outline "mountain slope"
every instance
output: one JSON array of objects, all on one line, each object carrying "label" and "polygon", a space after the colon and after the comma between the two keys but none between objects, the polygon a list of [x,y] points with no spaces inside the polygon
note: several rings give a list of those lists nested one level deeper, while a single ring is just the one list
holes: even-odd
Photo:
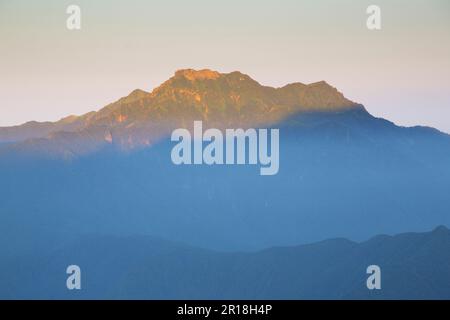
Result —
[{"label": "mountain slope", "polygon": [[65,234],[100,233],[124,235],[151,234],[201,247],[231,250],[258,249],[274,246],[310,242],[332,237],[345,237],[359,241],[373,234],[419,231],[441,224],[450,225],[450,200],[447,193],[450,188],[450,141],[445,135],[395,127],[390,123],[357,111],[334,114],[308,115],[293,127],[287,122],[280,125],[280,170],[276,176],[259,176],[259,166],[175,166],[170,157],[172,142],[164,140],[152,147],[129,153],[119,153],[109,150],[68,162],[54,160],[0,161],[0,193],[2,197],[0,204],[0,239],[20,243],[35,242],[34,235],[57,230]]}]

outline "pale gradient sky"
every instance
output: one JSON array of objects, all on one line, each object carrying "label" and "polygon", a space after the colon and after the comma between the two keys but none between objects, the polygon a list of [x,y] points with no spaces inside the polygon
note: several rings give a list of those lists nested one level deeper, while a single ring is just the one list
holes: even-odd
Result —
[{"label": "pale gradient sky", "polygon": [[[401,125],[429,125],[450,133],[450,0],[319,0],[311,1],[289,0],[221,0],[149,0],[76,0],[44,0],[40,1],[0,0],[0,126],[19,124],[29,120],[55,120],[70,114],[79,114],[98,109],[137,88],[150,91],[171,76],[175,70],[183,68],[208,68],[224,72],[239,70],[265,85],[281,86],[291,82],[309,83],[324,80],[336,87],[349,98],[364,105],[373,115],[384,117]],[[79,32],[66,30],[66,7],[71,4],[80,5],[82,12],[82,28]],[[366,27],[366,7],[371,4],[380,5],[382,12],[382,31],[369,31]]]}]

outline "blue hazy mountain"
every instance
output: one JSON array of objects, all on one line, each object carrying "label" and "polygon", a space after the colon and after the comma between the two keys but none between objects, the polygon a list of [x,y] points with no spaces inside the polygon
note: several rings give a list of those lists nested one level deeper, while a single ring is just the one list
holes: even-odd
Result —
[{"label": "blue hazy mountain", "polygon": [[[26,124],[23,132],[17,127],[0,129],[4,144],[0,146],[0,240],[10,245],[0,248],[2,258],[45,249],[85,234],[127,236],[150,235],[199,247],[226,250],[251,250],[283,245],[293,245],[336,237],[363,240],[375,234],[428,230],[437,225],[450,225],[450,136],[434,129],[423,127],[400,127],[386,120],[374,117],[362,106],[347,99],[334,88],[323,82],[307,85],[296,83],[277,89],[263,86],[249,77],[238,72],[223,74],[211,71],[182,70],[151,93],[138,90],[96,112],[43,125]],[[170,131],[180,126],[191,127],[194,120],[203,120],[207,126],[222,128],[274,127],[280,129],[280,172],[273,176],[259,176],[259,166],[175,166],[169,157],[174,144],[169,139]]]},{"label": "blue hazy mountain", "polygon": [[[374,234],[392,234],[433,229],[437,225],[450,226],[450,136],[428,127],[400,127],[384,119],[374,117],[361,105],[351,101],[324,81],[308,85],[297,83],[278,88],[265,87],[241,72],[222,74],[208,70],[181,70],[152,92],[138,90],[98,111],[44,123],[31,122],[0,130],[0,297],[5,298],[415,298],[449,298],[449,231],[444,227],[422,234],[409,233],[394,237],[381,236],[362,243]],[[191,128],[195,120],[202,120],[206,128],[278,128],[280,132],[280,163],[278,175],[261,176],[256,165],[174,165],[171,160],[170,132],[179,127]],[[82,265],[87,290],[70,294],[65,288],[65,268],[70,264]],[[369,291],[365,287],[365,268],[370,264],[379,264],[383,271],[383,291]],[[347,238],[319,242],[331,238]],[[315,244],[293,247],[303,243]]]},{"label": "blue hazy mountain", "polygon": [[[311,244],[292,247],[277,247],[250,253],[227,253],[205,250],[146,236],[119,237],[111,236],[88,236],[69,242],[43,254],[36,253],[2,262],[0,269],[0,298],[67,299],[287,299],[450,299],[450,231],[444,227],[438,227],[431,232],[421,233],[407,233],[394,236],[380,235],[359,244],[345,239],[333,239]],[[82,289],[71,291],[66,289],[66,267],[75,263],[80,266]],[[367,275],[366,268],[374,264],[381,268],[381,290],[368,290],[366,286]]]}]

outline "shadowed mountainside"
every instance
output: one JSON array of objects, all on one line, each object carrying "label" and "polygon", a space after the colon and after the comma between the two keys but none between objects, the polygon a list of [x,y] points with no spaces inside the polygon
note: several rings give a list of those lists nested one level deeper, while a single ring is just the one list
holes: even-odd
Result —
[{"label": "shadowed mountainside", "polygon": [[[5,257],[86,233],[128,236],[147,234],[200,247],[229,250],[250,250],[315,241],[335,237],[363,240],[374,234],[419,231],[438,225],[450,225],[450,166],[450,137],[432,128],[419,127],[405,128],[372,116],[360,105],[345,99],[341,93],[323,82],[309,85],[293,84],[277,89],[261,86],[257,82],[238,72],[223,75],[213,71],[182,70],[151,93],[139,90],[99,111],[65,121],[76,125],[77,129],[53,132],[44,138],[35,138],[4,145],[0,150],[0,240],[15,244],[1,249]],[[176,166],[171,162],[170,153],[173,144],[167,137],[174,124],[191,128],[193,120],[203,120],[207,126],[233,127],[262,124],[280,129],[280,169],[277,175],[261,177],[256,166]]]}]

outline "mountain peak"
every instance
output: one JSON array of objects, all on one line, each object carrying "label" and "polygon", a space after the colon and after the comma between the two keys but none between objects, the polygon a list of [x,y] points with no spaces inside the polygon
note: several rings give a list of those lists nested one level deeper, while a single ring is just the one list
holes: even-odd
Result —
[{"label": "mountain peak", "polygon": [[316,87],[331,88],[335,88],[332,86],[327,82],[323,80],[320,81],[308,84],[308,86],[312,87]]},{"label": "mountain peak", "polygon": [[[78,117],[70,116],[58,122],[37,126],[40,128],[19,127],[15,129],[3,128],[0,132],[0,141],[21,141],[25,138],[37,138],[46,137],[53,132],[72,132],[75,138],[82,136],[98,139],[104,144],[106,131],[107,141],[113,140],[117,145],[126,148],[149,144],[169,134],[173,128],[183,126],[195,120],[204,120],[207,126],[219,128],[270,126],[294,115],[305,112],[333,112],[363,107],[343,97],[342,93],[324,81],[308,84],[294,83],[278,88],[262,85],[248,75],[238,71],[223,73],[208,69],[180,69],[172,77],[150,92],[138,89],[99,110]],[[52,141],[59,135],[52,135]]]},{"label": "mountain peak", "polygon": [[149,93],[143,90],[139,89],[135,89],[127,96],[121,99],[127,102],[130,102],[143,98],[148,95],[149,95]]},{"label": "mountain peak", "polygon": [[447,227],[443,225],[440,225],[436,227],[432,232],[434,234],[448,234],[450,231]]},{"label": "mountain peak", "polygon": [[149,94],[149,93],[143,90],[140,89],[136,89],[132,91],[129,95],[131,97],[141,97]]},{"label": "mountain peak", "polygon": [[212,79],[216,79],[220,77],[221,75],[219,72],[208,69],[197,70],[191,69],[182,69],[175,72],[175,76],[176,78],[183,77],[187,79],[192,81],[197,80]]}]

